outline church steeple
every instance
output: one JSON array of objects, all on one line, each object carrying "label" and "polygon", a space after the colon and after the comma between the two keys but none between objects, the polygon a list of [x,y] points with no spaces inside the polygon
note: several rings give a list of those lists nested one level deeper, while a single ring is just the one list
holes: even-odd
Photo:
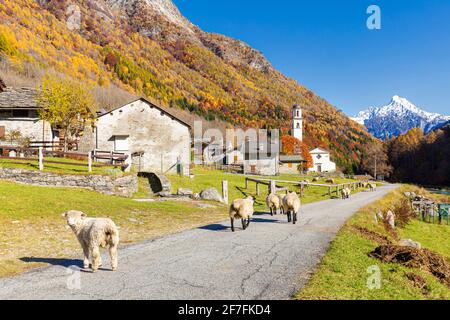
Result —
[{"label": "church steeple", "polygon": [[296,138],[301,141],[303,140],[303,134],[302,129],[303,131],[303,126],[302,111],[300,106],[298,105],[294,105],[292,109],[292,130],[291,132],[292,136]]}]

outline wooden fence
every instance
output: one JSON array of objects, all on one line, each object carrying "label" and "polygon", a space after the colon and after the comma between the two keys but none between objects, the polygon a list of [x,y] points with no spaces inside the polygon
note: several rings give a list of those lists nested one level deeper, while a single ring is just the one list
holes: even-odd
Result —
[{"label": "wooden fence", "polygon": [[[61,151],[45,150],[42,146],[37,149],[31,148],[16,148],[19,152],[27,156],[6,156],[0,155],[0,159],[5,159],[10,160],[16,163],[20,163],[24,161],[37,161],[39,164],[39,170],[43,172],[45,163],[54,164],[87,167],[87,172],[92,172],[92,168],[111,167],[121,167],[124,171],[128,165],[124,163],[128,156],[122,153],[108,152],[108,156],[101,156],[102,153],[96,155],[96,152],[81,153],[75,152],[63,152]],[[52,159],[46,159],[46,157],[67,158],[75,160],[87,160],[87,163],[77,162],[60,161]],[[106,163],[96,162],[94,164],[94,159],[98,160],[99,159],[110,160]],[[5,147],[0,146],[0,149]]]},{"label": "wooden fence", "polygon": [[355,190],[360,187],[361,187],[363,183],[359,181],[354,182],[350,182],[339,184],[328,184],[312,183],[304,181],[275,180],[270,179],[254,178],[247,177],[245,183],[246,190],[249,186],[249,182],[253,182],[256,183],[256,192],[259,197],[260,193],[260,185],[265,185],[269,187],[269,193],[274,192],[281,192],[285,191],[287,193],[289,189],[288,187],[284,187],[278,184],[289,184],[300,187],[301,193],[303,197],[305,188],[311,186],[327,188],[330,199],[333,195],[333,193],[336,193],[336,197],[340,197],[340,191],[346,187],[350,188],[351,190]]}]

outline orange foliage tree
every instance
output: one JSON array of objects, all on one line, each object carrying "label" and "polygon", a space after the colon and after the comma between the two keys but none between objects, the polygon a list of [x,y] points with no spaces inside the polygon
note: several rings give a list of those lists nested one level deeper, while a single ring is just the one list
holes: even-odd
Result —
[{"label": "orange foliage tree", "polygon": [[302,142],[295,137],[288,135],[286,135],[281,138],[282,148],[282,153],[288,155],[301,155],[306,162],[302,167],[303,171],[313,166],[313,160],[311,155],[309,151],[309,148],[307,144]]}]

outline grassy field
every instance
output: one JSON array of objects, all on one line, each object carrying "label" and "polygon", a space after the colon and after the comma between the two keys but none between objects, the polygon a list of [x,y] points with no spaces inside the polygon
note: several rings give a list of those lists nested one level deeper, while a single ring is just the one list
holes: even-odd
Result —
[{"label": "grassy field", "polygon": [[[87,161],[84,161],[62,158],[45,157],[44,160],[44,172],[50,172],[62,174],[85,174],[83,175],[94,174],[105,175],[116,174],[121,169],[116,169],[116,170],[112,167],[97,167],[93,166],[92,173],[88,173],[88,165]],[[30,160],[8,159],[2,158],[0,161],[0,168],[16,168],[35,171],[39,170],[39,164],[37,160]],[[46,159],[48,161],[65,162],[69,164],[56,164],[45,162]],[[68,163],[76,163],[80,165],[73,165]]]},{"label": "grassy field", "polygon": [[[295,296],[296,299],[374,299],[378,300],[387,299],[450,299],[450,288],[440,282],[432,274],[420,270],[407,268],[399,264],[389,263],[383,263],[376,259],[369,257],[368,253],[374,250],[379,244],[355,231],[355,226],[364,227],[392,240],[390,236],[382,225],[375,222],[374,213],[379,209],[385,210],[401,197],[404,191],[413,189],[418,192],[418,188],[409,186],[403,186],[398,190],[394,191],[382,199],[367,206],[358,212],[353,218],[349,220],[336,237],[318,269],[304,289]],[[444,225],[430,224],[417,220],[412,220],[406,227],[397,230],[400,239],[412,239],[421,243],[423,247],[429,249],[450,259],[450,226]],[[370,275],[367,270],[372,266],[379,266],[382,275],[381,289],[370,290],[367,285],[367,280]],[[422,277],[426,282],[426,291],[416,286],[406,277],[406,273],[413,273]],[[450,196],[445,200],[450,202]],[[445,197],[440,197],[441,202]]]},{"label": "grassy field", "polygon": [[[121,238],[121,244],[124,245],[151,238],[223,220],[227,217],[224,205],[213,203],[214,208],[203,209],[191,202],[165,202],[141,203],[128,199],[104,195],[88,190],[64,188],[52,188],[23,185],[0,181],[0,276],[5,276],[20,272],[52,261],[52,259],[65,258],[70,259],[81,255],[80,248],[72,231],[67,229],[64,220],[61,216],[62,212],[73,209],[80,210],[91,216],[111,217],[120,228]],[[31,262],[25,262],[20,259],[32,257]]]},{"label": "grassy field", "polygon": [[[229,188],[229,196],[230,202],[232,199],[241,198],[249,195],[256,196],[256,187],[255,183],[249,183],[249,190],[245,189],[245,176],[242,175],[232,174],[220,171],[208,169],[203,167],[197,167],[193,170],[194,178],[185,177],[176,175],[168,176],[172,183],[172,192],[176,192],[179,187],[192,189],[195,192],[199,192],[205,188],[214,187],[220,192],[223,180],[228,180]],[[329,199],[328,192],[328,188],[322,187],[311,187],[306,188],[304,197],[302,199],[302,203],[309,203],[317,201]],[[256,199],[255,206],[255,210],[266,210],[265,199],[268,193],[268,186],[261,185],[261,195]],[[282,175],[274,177],[264,177],[264,179],[270,179],[292,181],[299,181],[305,179],[312,180],[312,176],[300,175]],[[333,178],[336,183],[342,183],[355,181],[355,180],[340,178]],[[288,184],[279,184],[282,186],[288,186],[299,192],[299,188]],[[326,179],[322,179],[317,183],[324,183]]]}]

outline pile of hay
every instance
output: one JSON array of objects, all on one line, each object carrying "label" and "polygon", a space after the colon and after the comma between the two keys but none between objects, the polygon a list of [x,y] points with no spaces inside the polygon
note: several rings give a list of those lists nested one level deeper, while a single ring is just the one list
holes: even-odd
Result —
[{"label": "pile of hay", "polygon": [[442,256],[427,249],[419,249],[394,245],[381,245],[374,250],[373,252],[369,253],[369,256],[376,258],[386,263],[399,263],[407,267],[420,269],[431,273],[440,281],[449,287],[450,287],[450,263]]}]

